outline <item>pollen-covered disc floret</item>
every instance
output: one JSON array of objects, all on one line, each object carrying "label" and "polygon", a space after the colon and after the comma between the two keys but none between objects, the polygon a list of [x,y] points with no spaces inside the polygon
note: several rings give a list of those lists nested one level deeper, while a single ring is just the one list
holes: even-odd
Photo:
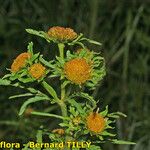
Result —
[{"label": "pollen-covered disc floret", "polygon": [[69,28],[67,28],[56,26],[57,27],[53,27],[48,30],[48,33],[49,37],[55,40],[57,40],[61,42],[64,42],[69,40],[70,41],[76,38],[77,37],[77,33],[76,32],[75,33],[73,29]]},{"label": "pollen-covered disc floret", "polygon": [[74,83],[78,84],[82,84],[86,82],[86,81],[90,79],[91,75],[91,66],[87,63],[86,59],[82,58],[77,58],[73,59],[69,61],[66,63],[65,63],[64,67],[64,71],[67,79],[73,82]]},{"label": "pollen-covered disc floret", "polygon": [[29,68],[29,73],[33,78],[38,79],[44,76],[45,74],[46,69],[42,64],[38,63],[34,64]]},{"label": "pollen-covered disc floret", "polygon": [[91,131],[95,133],[100,133],[104,130],[105,126],[105,120],[101,115],[96,112],[92,112],[92,114],[91,112],[87,118],[87,128]]},{"label": "pollen-covered disc floret", "polygon": [[22,53],[19,55],[17,57],[13,62],[11,66],[11,71],[13,72],[17,72],[21,70],[19,69],[23,69],[21,68],[25,67],[26,63],[26,60],[30,58],[31,56],[31,54],[26,52],[24,53]]}]

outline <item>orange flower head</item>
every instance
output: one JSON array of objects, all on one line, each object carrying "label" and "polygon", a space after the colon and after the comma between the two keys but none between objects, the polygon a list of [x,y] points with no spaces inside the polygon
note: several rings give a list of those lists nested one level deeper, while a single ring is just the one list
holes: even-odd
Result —
[{"label": "orange flower head", "polygon": [[31,56],[31,54],[26,52],[24,53],[22,53],[19,55],[17,57],[13,62],[11,66],[11,70],[12,72],[16,72],[20,71],[20,68],[21,70],[24,66],[25,67],[27,59],[29,59]]},{"label": "orange flower head", "polygon": [[95,133],[100,133],[104,130],[105,126],[105,120],[101,115],[96,112],[92,112],[92,114],[91,112],[87,118],[87,128],[91,131]]},{"label": "orange flower head", "polygon": [[41,64],[39,63],[35,63],[37,64],[33,64],[29,69],[29,73],[33,78],[38,79],[42,77],[43,76],[44,76],[46,68]]},{"label": "orange flower head", "polygon": [[65,133],[64,129],[55,129],[51,132],[56,133],[60,135],[64,135]]},{"label": "orange flower head", "polygon": [[76,38],[77,37],[77,33],[76,32],[75,33],[73,29],[69,28],[67,28],[56,26],[57,27],[53,27],[48,30],[48,33],[49,37],[59,41],[62,42],[70,40],[70,41]]},{"label": "orange flower head", "polygon": [[74,83],[78,84],[82,84],[86,82],[86,81],[90,79],[91,75],[91,65],[88,64],[86,60],[87,59],[81,58],[76,58],[74,59],[73,59],[67,62],[67,64],[66,62],[64,66],[64,70],[66,77],[66,78]]}]

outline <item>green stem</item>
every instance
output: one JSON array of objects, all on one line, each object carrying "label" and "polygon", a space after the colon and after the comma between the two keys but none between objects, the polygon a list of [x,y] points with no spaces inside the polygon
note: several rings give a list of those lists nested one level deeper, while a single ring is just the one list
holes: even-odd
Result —
[{"label": "green stem", "polygon": [[63,117],[67,117],[67,109],[66,105],[64,101],[61,101],[59,104],[61,109],[62,115]]},{"label": "green stem", "polygon": [[[62,114],[64,117],[67,116],[67,109],[66,105],[64,101],[65,101],[65,88],[62,83],[61,81],[61,83],[61,102],[59,104],[61,108]],[[58,46],[61,59],[64,60],[64,51],[65,45],[63,43],[59,43]],[[63,76],[61,76],[60,79],[61,80],[63,79]]]},{"label": "green stem", "polygon": [[63,60],[64,58],[64,49],[65,45],[63,43],[59,43],[58,45],[60,56]]}]

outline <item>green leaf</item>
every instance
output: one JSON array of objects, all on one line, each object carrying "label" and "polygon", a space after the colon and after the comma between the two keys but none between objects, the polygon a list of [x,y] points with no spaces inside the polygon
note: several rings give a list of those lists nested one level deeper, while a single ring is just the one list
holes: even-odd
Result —
[{"label": "green leaf", "polygon": [[62,127],[70,127],[70,124],[66,123],[60,123],[58,124]]},{"label": "green leaf", "polygon": [[114,144],[121,144],[128,145],[132,145],[136,144],[136,143],[128,141],[120,140],[115,139],[113,140],[109,140]]},{"label": "green leaf", "polygon": [[72,115],[75,116],[76,116],[76,114],[75,107],[70,107],[70,110],[69,110]]},{"label": "green leaf", "polygon": [[68,101],[72,106],[76,107],[78,111],[82,114],[85,114],[84,110],[82,109],[81,104],[77,103],[74,99],[69,99]]},{"label": "green leaf", "polygon": [[91,144],[89,148],[86,148],[86,150],[103,150],[98,146],[92,145]]},{"label": "green leaf", "polygon": [[22,97],[33,96],[33,94],[29,93],[24,93],[26,94],[22,94],[11,96],[8,98],[11,99]]},{"label": "green leaf", "polygon": [[97,45],[103,45],[101,43],[87,38],[83,38],[79,41],[85,40],[89,42],[90,43]]},{"label": "green leaf", "polygon": [[101,134],[101,135],[106,136],[111,136],[112,137],[117,135],[110,133],[106,131],[103,131]]},{"label": "green leaf", "polygon": [[30,78],[20,78],[19,76],[18,80],[23,83],[27,83],[35,81],[34,79]]},{"label": "green leaf", "polygon": [[108,105],[107,105],[104,111],[100,112],[100,113],[104,118],[108,113]]},{"label": "green leaf", "polygon": [[4,79],[0,79],[0,85],[5,86],[7,86],[11,84],[12,83],[8,80]]},{"label": "green leaf", "polygon": [[50,68],[53,68],[54,70],[55,66],[50,63],[53,61],[49,62],[42,58],[44,57],[41,55],[40,54],[39,60],[46,66]]},{"label": "green leaf", "polygon": [[67,50],[66,55],[67,59],[71,59],[72,57],[72,55],[70,51],[71,50]]},{"label": "green leaf", "polygon": [[7,120],[9,121],[5,120],[3,121],[2,119],[0,122],[0,125],[15,126],[18,126],[20,124],[16,121],[15,121]]},{"label": "green leaf", "polygon": [[80,40],[83,35],[81,32],[76,39],[75,39],[70,43],[67,44],[70,45],[75,45],[73,44]]},{"label": "green leaf", "polygon": [[59,101],[59,97],[58,99],[57,94],[55,90],[48,84],[44,81],[42,83],[43,86],[53,98],[57,101]]},{"label": "green leaf", "polygon": [[19,114],[20,115],[22,115],[24,112],[26,108],[29,104],[41,101],[45,100],[49,100],[49,98],[48,97],[44,97],[36,96],[32,98],[31,98],[24,102],[20,109]]},{"label": "green leaf", "polygon": [[33,55],[30,60],[32,63],[34,61],[39,57],[40,53],[37,53]]},{"label": "green leaf", "polygon": [[34,35],[41,37],[47,40],[47,42],[49,42],[53,39],[50,38],[46,32],[42,31],[38,31],[31,29],[26,29],[27,32]]},{"label": "green leaf", "polygon": [[5,79],[11,76],[11,74],[6,74],[6,75],[1,78],[4,79]]},{"label": "green leaf", "polygon": [[28,51],[28,53],[32,54],[33,56],[33,42],[30,42],[27,47]]},{"label": "green leaf", "polygon": [[39,91],[33,88],[28,88],[26,89],[32,93],[34,93],[34,94],[39,92]]},{"label": "green leaf", "polygon": [[108,117],[115,118],[119,118],[120,116],[127,117],[124,113],[120,112],[116,112],[108,114]]},{"label": "green leaf", "polygon": [[69,82],[71,81],[64,81],[62,84],[62,88],[65,88],[67,84],[71,83]]},{"label": "green leaf", "polygon": [[78,93],[76,93],[71,96],[72,97],[77,97],[75,96],[82,97],[88,100],[92,103],[93,107],[94,110],[96,107],[96,102],[92,96],[91,97],[88,93],[80,92]]},{"label": "green leaf", "polygon": [[39,36],[43,38],[44,38],[44,35],[40,33],[42,32],[31,29],[26,29],[27,32],[31,34]]},{"label": "green leaf", "polygon": [[69,120],[70,118],[57,115],[48,113],[38,112],[33,112],[30,114],[40,116],[51,117],[58,118],[64,120]]}]

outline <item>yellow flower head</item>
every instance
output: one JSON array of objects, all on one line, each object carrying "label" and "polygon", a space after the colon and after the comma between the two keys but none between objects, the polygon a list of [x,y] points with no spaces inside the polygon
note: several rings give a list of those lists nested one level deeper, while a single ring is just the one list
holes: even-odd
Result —
[{"label": "yellow flower head", "polygon": [[57,27],[53,27],[48,30],[48,33],[49,37],[62,42],[69,40],[73,40],[74,39],[77,37],[77,33],[76,32],[75,33],[73,29],[69,28],[67,28],[56,26]]},{"label": "yellow flower head", "polygon": [[91,66],[87,63],[86,59],[82,58],[77,58],[73,59],[69,61],[66,63],[65,63],[64,67],[64,71],[67,79],[77,84],[81,84],[86,82],[86,81],[90,79],[91,75]]},{"label": "yellow flower head", "polygon": [[17,57],[13,62],[11,66],[11,71],[13,72],[17,72],[21,70],[19,69],[23,69],[21,68],[25,67],[26,63],[26,60],[30,58],[31,56],[31,54],[26,52],[24,53],[22,53],[19,55]]},{"label": "yellow flower head", "polygon": [[76,117],[72,119],[74,120],[72,120],[75,125],[77,125],[81,122],[81,118],[78,116]]},{"label": "yellow flower head", "polygon": [[37,64],[33,64],[29,69],[29,73],[33,78],[38,79],[44,76],[46,68],[41,64],[39,63],[35,63]]},{"label": "yellow flower head", "polygon": [[60,135],[64,135],[65,133],[64,129],[55,129],[51,132],[56,133]]},{"label": "yellow flower head", "polygon": [[95,133],[100,133],[104,130],[105,124],[105,120],[101,115],[96,112],[92,112],[92,114],[91,112],[87,118],[87,128],[91,131]]}]

